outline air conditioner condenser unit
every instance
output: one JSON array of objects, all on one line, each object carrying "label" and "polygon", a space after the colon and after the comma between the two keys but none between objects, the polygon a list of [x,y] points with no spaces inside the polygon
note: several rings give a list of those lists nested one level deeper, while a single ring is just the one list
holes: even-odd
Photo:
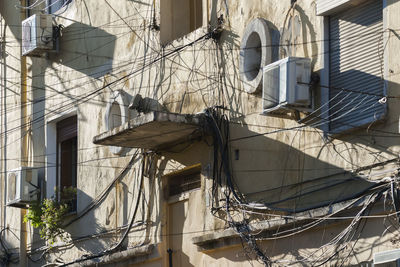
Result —
[{"label": "air conditioner condenser unit", "polygon": [[309,111],[311,110],[312,102],[309,83],[310,83],[311,73],[311,59],[307,58],[293,57],[287,57],[287,58],[280,60],[268,65],[263,68],[263,87],[262,98],[263,114],[267,114],[277,112],[281,110],[304,110]]},{"label": "air conditioner condenser unit", "polygon": [[53,30],[52,19],[51,15],[47,14],[35,14],[26,19],[22,21],[22,56],[42,56],[44,52],[54,51],[54,43]]},{"label": "air conditioner condenser unit", "polygon": [[38,171],[36,168],[26,167],[21,167],[7,172],[7,198],[6,205],[8,206],[24,208],[28,204],[36,200],[39,191],[38,186]]}]

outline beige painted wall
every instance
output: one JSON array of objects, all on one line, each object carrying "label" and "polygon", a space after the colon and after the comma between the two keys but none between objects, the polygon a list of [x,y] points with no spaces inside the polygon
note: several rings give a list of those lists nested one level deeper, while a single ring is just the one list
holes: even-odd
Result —
[{"label": "beige painted wall", "polygon": [[[128,163],[135,150],[131,149],[124,156],[116,156],[106,147],[93,145],[92,138],[106,130],[104,122],[107,101],[114,90],[123,90],[132,96],[138,93],[156,100],[172,112],[193,114],[215,105],[223,105],[231,122],[231,139],[299,126],[295,120],[261,116],[261,95],[248,94],[243,89],[239,73],[239,47],[246,25],[253,19],[259,17],[267,19],[280,31],[288,25],[283,23],[291,1],[235,1],[203,1],[203,10],[208,10],[203,19],[203,27],[190,34],[163,47],[160,41],[159,31],[150,29],[154,17],[157,24],[160,20],[160,1],[154,1],[74,0],[66,10],[54,18],[56,23],[64,25],[58,54],[50,54],[43,58],[28,59],[28,72],[31,100],[45,99],[34,104],[30,112],[36,120],[32,127],[32,146],[30,164],[40,168],[41,176],[47,180],[55,177],[44,177],[45,147],[44,137],[46,120],[76,108],[79,120],[78,148],[78,214],[103,191]],[[253,200],[262,199],[272,200],[289,195],[293,192],[280,190],[267,195],[265,191],[333,174],[344,170],[350,171],[398,156],[399,147],[397,141],[399,110],[396,99],[389,99],[387,120],[373,126],[381,131],[395,133],[388,136],[363,130],[326,140],[320,130],[311,127],[263,135],[231,143],[232,169],[237,186]],[[134,246],[145,242],[166,244],[167,239],[164,231],[167,211],[162,193],[162,175],[198,163],[202,164],[203,183],[201,189],[191,194],[187,205],[187,216],[196,216],[196,226],[189,224],[182,228],[183,233],[194,230],[207,232],[225,227],[225,222],[214,217],[207,206],[212,174],[213,152],[208,139],[163,155],[158,162],[159,169],[153,177],[145,177],[143,201],[136,220],[147,222],[130,233],[127,245]],[[19,12],[10,1],[1,1],[0,8],[3,26],[1,32],[7,37],[6,56],[1,60],[6,66],[2,84],[7,87],[5,101],[1,104],[6,111],[7,134],[2,135],[2,155],[6,156],[2,172],[20,166],[21,132],[11,130],[20,126],[20,49]],[[115,229],[129,222],[138,196],[141,167],[140,157],[131,169],[111,191],[98,207],[66,230],[75,239],[102,231]],[[321,71],[322,19],[315,15],[315,0],[299,1],[294,14],[301,22],[301,32],[294,41],[300,44],[291,52],[293,56],[312,57],[313,71]],[[314,232],[306,232],[298,236],[264,244],[267,252],[275,259],[289,259],[310,251],[324,243],[318,238],[327,235],[327,231],[339,231],[344,225],[338,225],[334,228],[321,228]],[[191,233],[183,238],[191,266],[250,266],[240,246],[203,254],[190,242]],[[82,238],[71,247],[50,255],[50,261],[59,256],[66,262],[86,254],[101,252],[119,240],[121,233],[117,232],[97,238]],[[393,237],[387,234],[384,239],[378,239],[383,230],[381,221],[373,220],[365,228],[366,237],[357,243],[360,253],[356,260],[370,260],[373,252],[397,247]],[[384,45],[388,54],[387,67],[388,95],[397,95],[400,83],[398,58],[399,40],[397,33],[388,30],[389,37]],[[223,14],[225,21],[219,46],[213,40],[204,40],[152,64],[153,60],[205,34],[207,29],[207,17],[215,25],[216,17]],[[399,29],[399,1],[387,0],[386,17],[386,29]],[[15,228],[18,236],[19,210],[15,208],[6,208],[1,211],[6,216],[0,225]],[[300,204],[295,202],[290,204],[308,206],[327,198],[333,198],[344,188],[340,188],[313,195]],[[10,232],[5,235],[12,248],[20,244]],[[162,262],[166,265],[166,253],[161,260],[155,260],[140,266],[157,266]],[[28,247],[36,248],[43,244],[35,242]],[[235,150],[239,150],[239,159],[235,160]],[[36,232],[29,235],[36,241]]]}]

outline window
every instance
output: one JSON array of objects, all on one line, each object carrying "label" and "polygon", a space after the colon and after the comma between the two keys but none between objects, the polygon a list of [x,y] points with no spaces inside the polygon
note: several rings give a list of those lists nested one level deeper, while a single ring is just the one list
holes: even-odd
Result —
[{"label": "window", "polygon": [[[77,117],[73,116],[63,120],[57,123],[57,182],[61,192],[58,196],[60,200],[66,197],[71,198],[71,196],[66,196],[62,193],[65,188],[76,188],[77,184]],[[71,210],[76,212],[76,196],[73,196],[73,200],[71,202]]]},{"label": "window", "polygon": [[357,127],[363,126],[382,118],[385,114],[386,106],[379,101],[385,95],[383,73],[384,58],[383,51],[383,1],[367,0],[356,6],[351,6],[355,1],[341,1],[342,6],[336,1],[319,0],[318,4],[325,15],[329,15],[325,20],[329,26],[325,30],[329,36],[328,47],[324,47],[328,51],[325,65],[329,70],[327,77],[329,82],[321,78],[322,93],[325,97],[324,101],[328,103],[325,117],[329,122],[329,129],[326,129],[331,133],[339,133]]},{"label": "window", "polygon": [[165,44],[183,36],[193,31],[202,26],[203,17],[202,8],[202,0],[160,0],[161,16],[160,28],[161,42],[163,44]]},{"label": "window", "polygon": [[175,173],[169,174],[166,176],[167,180],[166,196],[169,197],[178,196],[184,193],[197,189],[201,187],[201,164],[196,164],[198,165],[191,166],[184,169]]},{"label": "window", "polygon": [[73,0],[47,0],[47,5],[48,13],[51,14],[52,14],[59,10],[71,2]]}]

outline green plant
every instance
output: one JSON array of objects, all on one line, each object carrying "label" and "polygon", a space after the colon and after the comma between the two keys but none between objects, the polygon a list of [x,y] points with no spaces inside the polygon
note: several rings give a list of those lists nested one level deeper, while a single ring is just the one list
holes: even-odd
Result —
[{"label": "green plant", "polygon": [[66,214],[70,212],[74,202],[76,194],[76,189],[71,187],[67,187],[60,191],[55,189],[56,195],[60,195],[60,200],[57,200],[55,196],[49,199],[43,199],[42,201],[38,201],[34,203],[29,206],[28,211],[24,218],[24,222],[31,222],[32,226],[40,229],[40,234],[41,238],[47,240],[51,246],[57,239],[66,240],[66,234],[62,228],[63,220]]}]

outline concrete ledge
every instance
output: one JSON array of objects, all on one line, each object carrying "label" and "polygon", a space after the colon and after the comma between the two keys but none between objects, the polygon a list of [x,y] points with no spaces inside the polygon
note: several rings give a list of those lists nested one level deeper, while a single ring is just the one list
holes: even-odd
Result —
[{"label": "concrete ledge", "polygon": [[157,245],[152,244],[146,245],[139,247],[118,252],[108,255],[94,259],[92,259],[71,265],[71,266],[76,267],[81,266],[79,267],[86,266],[84,267],[95,266],[105,266],[107,265],[114,266],[117,264],[126,264],[124,263],[134,264],[143,262],[152,258],[155,258],[159,256],[157,250],[155,250],[156,246]]},{"label": "concrete ledge", "polygon": [[[345,215],[345,213],[353,209],[358,208],[363,204],[364,200],[363,199],[356,202],[352,200],[339,203],[329,206],[295,214],[286,216],[284,215],[277,215],[278,219],[273,219],[252,223],[250,225],[251,231],[258,233],[256,237],[271,237],[276,231],[276,229],[285,230],[291,229],[295,226],[297,227],[316,220],[316,218],[323,217],[338,212],[337,216],[341,215]],[[198,250],[205,252],[221,248],[225,248],[231,246],[239,245],[241,241],[237,233],[231,227],[222,231],[202,235],[192,238],[193,243],[198,246]],[[333,220],[335,219],[331,219],[325,222],[321,222],[319,225],[336,222],[342,219]],[[340,211],[348,205],[352,206],[342,211]]]},{"label": "concrete ledge", "polygon": [[180,114],[154,111],[139,116],[131,120],[120,126],[96,136],[92,139],[94,144],[109,145],[113,146],[150,149],[155,150],[159,150],[199,137],[202,133],[203,120],[204,116],[203,114]]}]

